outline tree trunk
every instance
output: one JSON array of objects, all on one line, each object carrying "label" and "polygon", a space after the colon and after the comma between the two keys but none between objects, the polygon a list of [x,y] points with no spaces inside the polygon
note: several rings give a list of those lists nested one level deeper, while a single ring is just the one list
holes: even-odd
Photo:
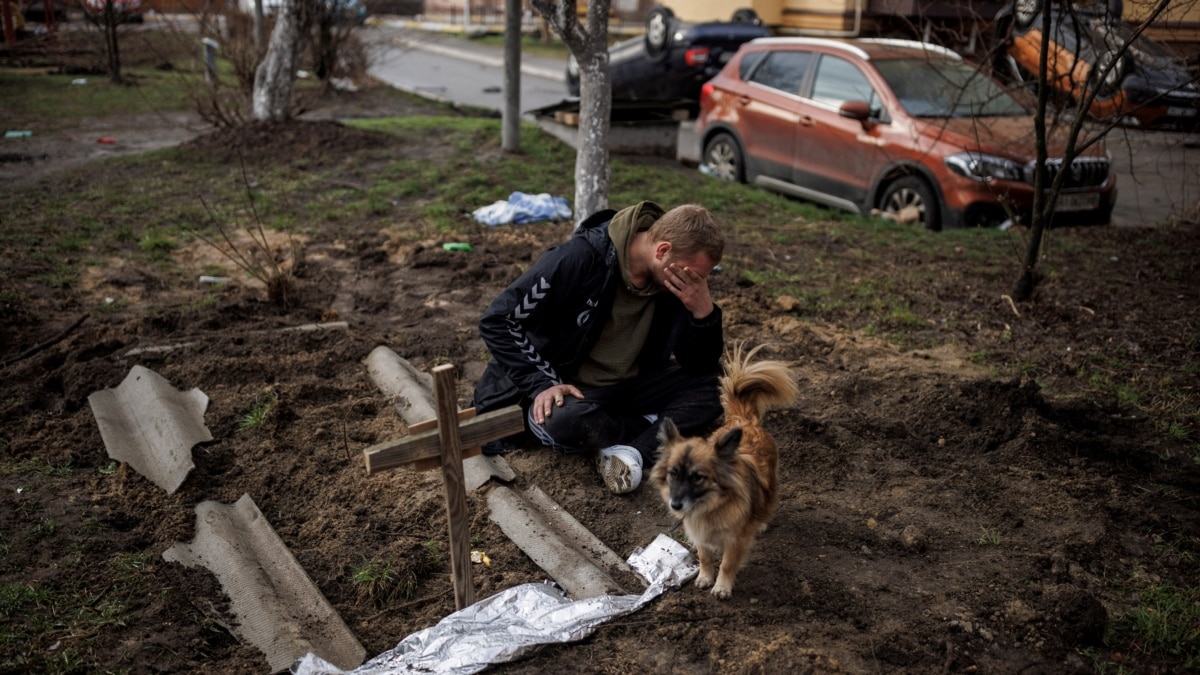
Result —
[{"label": "tree trunk", "polygon": [[534,7],[568,46],[580,67],[580,111],[576,145],[577,151],[575,174],[575,219],[577,225],[594,212],[608,207],[608,194],[610,187],[610,168],[608,144],[611,115],[611,82],[608,65],[607,35],[610,0],[593,0],[588,3],[587,28],[581,26],[575,11],[576,3],[550,0],[531,0]]},{"label": "tree trunk", "polygon": [[[1084,123],[1089,120],[1088,111],[1099,93],[1100,84],[1108,73],[1129,51],[1135,39],[1166,10],[1170,0],[1156,0],[1150,14],[1133,29],[1132,35],[1113,47],[1115,56],[1103,70],[1085,84],[1083,94],[1075,101],[1073,115],[1062,152],[1060,168],[1051,179],[1046,169],[1049,152],[1047,118],[1051,90],[1049,69],[1050,36],[1053,32],[1049,9],[1041,14],[1041,37],[1037,78],[1037,106],[1034,120],[1036,148],[1034,179],[1034,197],[1029,235],[1020,273],[1012,294],[1013,301],[1024,302],[1031,299],[1038,283],[1037,269],[1047,228],[1051,225],[1055,210],[1055,204],[1062,190],[1067,170],[1083,149],[1099,141],[1118,124],[1120,120],[1114,120],[1094,126],[1085,139]],[[1109,4],[1109,13],[1120,13],[1120,3]]]},{"label": "tree trunk", "polygon": [[252,117],[259,121],[282,121],[290,118],[290,102],[294,82],[295,64],[300,41],[299,0],[285,0],[279,8],[276,23],[270,37],[267,53],[256,71],[252,101]]},{"label": "tree trunk", "polygon": [[254,4],[253,19],[254,42],[257,53],[262,54],[264,47],[264,21],[263,0],[255,0]]},{"label": "tree trunk", "polygon": [[102,17],[108,70],[108,78],[112,83],[122,83],[122,73],[119,48],[118,29],[121,20],[121,16],[111,0],[106,0]]},{"label": "tree trunk", "polygon": [[575,196],[577,224],[590,214],[608,207],[608,196],[610,188],[610,166],[608,146],[612,105],[607,48],[590,54],[587,68],[581,65],[580,113],[577,140],[577,156],[575,170],[576,191]]},{"label": "tree trunk", "polygon": [[332,76],[334,68],[334,60],[337,51],[333,31],[335,18],[332,13],[338,9],[340,3],[334,1],[332,10],[327,9],[323,12],[318,12],[315,18],[316,33],[312,51],[316,77],[324,83]]},{"label": "tree trunk", "polygon": [[1020,274],[1012,295],[1015,301],[1022,302],[1030,300],[1037,282],[1035,272],[1047,219],[1046,168],[1048,154],[1046,117],[1050,91],[1048,84],[1048,52],[1051,23],[1049,8],[1042,12],[1042,30],[1038,74],[1038,91],[1034,121],[1036,150],[1034,177],[1034,195],[1029,236]]}]

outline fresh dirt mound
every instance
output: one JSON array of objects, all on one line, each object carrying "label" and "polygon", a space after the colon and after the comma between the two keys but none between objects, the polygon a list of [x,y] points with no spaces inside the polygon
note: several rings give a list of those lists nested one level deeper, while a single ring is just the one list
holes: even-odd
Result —
[{"label": "fresh dirt mound", "polygon": [[[223,673],[262,671],[264,658],[232,636],[222,594],[209,574],[162,562],[161,551],[194,536],[194,506],[249,495],[371,655],[453,612],[440,476],[403,470],[366,477],[360,450],[406,433],[401,417],[369,381],[361,361],[376,345],[388,345],[424,372],[446,362],[459,367],[459,405],[465,408],[487,356],[475,325],[487,303],[546,247],[571,235],[569,223],[473,229],[470,252],[442,250],[441,241],[407,243],[367,223],[341,240],[311,239],[291,307],[271,305],[257,283],[238,277],[221,286],[177,284],[153,268],[114,264],[93,269],[81,293],[29,292],[36,304],[3,307],[5,361],[38,344],[45,346],[4,366],[0,421],[8,458],[48,468],[43,473],[0,475],[0,530],[13,546],[4,582],[41,584],[123,604],[122,621],[82,637],[46,629],[35,649],[84,643],[111,669]],[[726,314],[729,338],[771,345],[765,355],[791,361],[803,391],[796,407],[769,413],[766,424],[781,447],[781,507],[724,604],[691,586],[670,592],[641,612],[606,625],[583,643],[548,648],[508,672],[1085,673],[1116,658],[1099,642],[1103,632],[1132,601],[1134,578],[1194,584],[1197,466],[1129,410],[1047,397],[1032,380],[991,377],[954,349],[903,350],[844,325],[809,324],[748,280],[718,272],[711,282]],[[1056,365],[1042,377],[1066,377],[1088,346],[1112,339],[1194,363],[1196,343],[1177,338],[1178,311],[1140,298],[1195,296],[1195,272],[1168,274],[1129,237],[1111,230],[1094,233],[1104,254],[1143,260],[1137,293],[1104,293],[1049,279],[1021,319],[1004,303],[970,288],[961,262],[940,260],[945,285],[911,293],[922,315],[979,318],[963,342]],[[193,450],[196,467],[174,496],[109,462],[86,399],[91,392],[118,385],[135,363],[154,369],[180,389],[201,388],[211,399],[205,419],[216,440]],[[674,523],[648,486],[620,498],[606,492],[591,461],[525,446],[507,455],[520,487],[538,486],[623,557]],[[288,161],[378,139],[339,125],[313,124],[244,131],[197,141],[196,153]],[[487,552],[492,565],[474,567],[477,598],[545,577],[487,516],[486,488],[469,496],[471,547]],[[728,259],[772,256],[815,264],[821,253],[804,244],[733,237]],[[356,585],[351,573],[370,561],[387,561],[407,574],[399,587]],[[863,275],[901,270],[915,261],[901,256],[864,262]],[[246,425],[247,411],[272,396],[278,403],[263,423]],[[284,328],[335,318],[350,328],[288,333]],[[177,260],[196,278],[206,257],[182,249]],[[67,331],[84,312],[109,297],[121,301]],[[1176,246],[1194,245],[1196,234],[1181,229]],[[133,355],[135,348],[175,347]]]}]

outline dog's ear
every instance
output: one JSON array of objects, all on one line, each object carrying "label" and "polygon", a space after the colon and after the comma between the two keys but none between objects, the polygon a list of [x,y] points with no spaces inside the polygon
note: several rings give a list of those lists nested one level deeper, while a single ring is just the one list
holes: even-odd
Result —
[{"label": "dog's ear", "polygon": [[657,438],[660,443],[660,447],[665,447],[674,442],[680,438],[680,434],[678,429],[674,422],[669,418],[662,418],[658,433]]},{"label": "dog's ear", "polygon": [[715,449],[719,458],[723,461],[728,463],[732,463],[736,456],[743,434],[741,427],[736,427],[723,434],[720,438],[716,440]]}]

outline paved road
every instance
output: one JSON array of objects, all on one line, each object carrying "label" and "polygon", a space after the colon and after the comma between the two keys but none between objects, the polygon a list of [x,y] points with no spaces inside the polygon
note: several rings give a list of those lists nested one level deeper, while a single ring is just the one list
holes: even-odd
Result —
[{"label": "paved road", "polygon": [[[400,21],[380,28],[375,61],[370,70],[372,76],[397,88],[434,99],[501,111],[504,105],[503,91],[504,67],[502,49],[480,45],[464,38],[407,28]],[[561,102],[566,96],[564,81],[565,61],[523,54],[522,64],[520,108],[527,117],[529,111]]]},{"label": "paved road", "polygon": [[1107,143],[1118,178],[1118,198],[1113,217],[1113,225],[1136,225],[1157,223],[1173,217],[1190,214],[1195,217],[1200,207],[1200,141],[1200,135],[1126,129],[1116,129],[1108,135]]},{"label": "paved road", "polygon": [[[485,46],[462,38],[416,28],[404,21],[385,22],[378,32],[379,52],[371,74],[397,87],[432,98],[502,110],[503,58],[500,48]],[[1200,135],[1120,129],[1109,134],[1108,145],[1118,177],[1119,194],[1112,221],[1116,225],[1137,225],[1155,223],[1200,209]],[[564,60],[522,54],[522,112],[561,102],[566,97],[563,82]],[[685,126],[680,135],[680,157],[696,160],[695,138]]]}]

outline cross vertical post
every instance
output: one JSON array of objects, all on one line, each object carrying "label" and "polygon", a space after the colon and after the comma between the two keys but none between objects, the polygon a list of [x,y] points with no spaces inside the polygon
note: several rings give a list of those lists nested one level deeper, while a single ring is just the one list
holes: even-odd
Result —
[{"label": "cross vertical post", "polygon": [[456,379],[453,365],[444,364],[433,369],[439,438],[441,442],[441,468],[444,484],[448,521],[452,572],[453,576],[456,608],[461,609],[475,603],[470,562],[468,523],[460,436],[458,422],[456,395]]},{"label": "cross vertical post", "polygon": [[518,405],[477,415],[474,408],[457,411],[455,370],[451,364],[444,364],[433,369],[436,419],[427,420],[411,425],[409,436],[368,447],[363,451],[367,473],[372,474],[404,466],[412,466],[417,470],[427,470],[440,467],[444,483],[456,608],[462,609],[474,602],[470,555],[469,527],[462,459],[479,455],[484,443],[524,431],[524,413]]}]

